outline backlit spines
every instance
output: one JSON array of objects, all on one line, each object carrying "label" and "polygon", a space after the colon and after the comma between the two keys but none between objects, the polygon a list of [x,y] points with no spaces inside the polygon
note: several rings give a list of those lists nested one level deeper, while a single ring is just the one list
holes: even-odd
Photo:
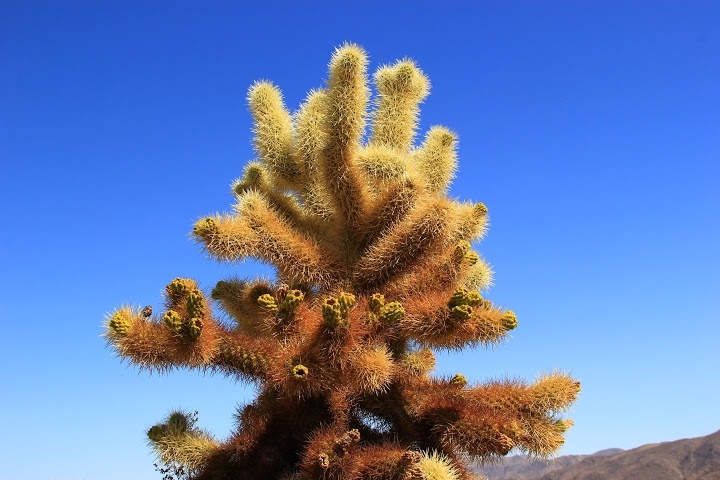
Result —
[{"label": "backlit spines", "polygon": [[167,465],[175,465],[182,466],[188,474],[198,474],[208,459],[218,448],[218,444],[211,435],[195,426],[196,420],[196,415],[180,411],[174,411],[169,414],[164,423],[151,427],[147,433],[150,444],[161,462]]},{"label": "backlit spines", "polygon": [[246,219],[239,216],[217,215],[213,217],[207,217],[196,222],[192,232],[195,239],[202,244],[209,255],[219,261],[232,262],[242,260],[248,257],[259,256],[263,253],[260,247],[261,242],[259,236],[254,232]]},{"label": "backlit spines", "polygon": [[257,256],[275,265],[279,269],[281,277],[293,282],[319,285],[326,287],[330,285],[337,275],[335,257],[324,250],[319,242],[307,234],[297,231],[275,210],[270,206],[265,197],[260,194],[248,191],[239,202],[238,210],[248,223],[259,243]]},{"label": "backlit spines", "polygon": [[417,125],[419,114],[419,105],[429,92],[429,82],[427,78],[412,61],[404,60],[390,66],[381,67],[374,75],[374,79],[378,94],[375,111],[373,117],[373,134],[370,142],[379,145],[383,145],[401,151],[407,151],[411,147]]},{"label": "backlit spines", "polygon": [[301,167],[297,164],[292,152],[294,130],[291,116],[284,105],[281,92],[276,86],[269,82],[258,82],[250,88],[248,95],[248,103],[255,122],[254,131],[255,135],[254,142],[261,159],[265,162],[275,181],[280,182],[282,186],[291,187],[298,185],[302,173]]},{"label": "backlit spines", "polygon": [[378,289],[413,263],[419,260],[421,256],[442,240],[447,222],[446,214],[448,205],[442,198],[428,203],[409,213],[404,221],[399,223],[368,248],[365,254],[354,267],[355,282],[359,285]]},{"label": "backlit spines", "polygon": [[445,127],[436,126],[430,129],[422,145],[414,154],[414,159],[429,190],[439,194],[444,194],[455,174],[457,167],[457,136]]},{"label": "backlit spines", "polygon": [[369,97],[369,89],[366,84],[367,57],[364,51],[356,45],[348,44],[335,51],[330,63],[323,128],[325,135],[325,142],[320,158],[320,175],[325,183],[334,213],[343,231],[354,226],[366,208],[368,192],[357,164],[357,153],[365,126],[366,109]]},{"label": "backlit spines", "polygon": [[182,367],[220,373],[257,386],[259,397],[239,410],[237,431],[220,443],[194,427],[194,417],[177,411],[147,432],[161,463],[181,465],[193,480],[218,478],[298,480],[413,479],[470,480],[466,459],[486,461],[514,450],[547,457],[559,448],[572,421],[562,417],[579,393],[579,384],[566,373],[545,374],[533,383],[509,380],[477,384],[466,371],[453,375],[433,375],[435,351],[498,345],[519,325],[516,314],[485,299],[493,271],[475,249],[488,227],[488,209],[484,204],[452,199],[448,188],[457,171],[457,135],[446,127],[434,126],[416,146],[419,106],[429,92],[429,81],[411,59],[381,67],[374,76],[375,100],[369,94],[366,53],[358,45],[346,44],[333,53],[326,87],[312,91],[294,114],[286,108],[280,88],[267,80],[254,84],[248,93],[256,155],[232,186],[236,203],[230,212],[206,216],[196,222],[191,233],[213,259],[231,263],[251,258],[274,266],[277,278],[249,280],[230,278],[217,282],[209,293],[193,279],[177,277],[166,286],[162,309],[123,307],[107,315],[105,338],[120,356],[141,367],[160,372]]}]

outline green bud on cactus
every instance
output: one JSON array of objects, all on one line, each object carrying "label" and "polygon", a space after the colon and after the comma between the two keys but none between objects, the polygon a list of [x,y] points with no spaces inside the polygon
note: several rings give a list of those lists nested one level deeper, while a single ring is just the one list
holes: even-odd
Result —
[{"label": "green bud on cactus", "polygon": [[128,316],[126,311],[122,310],[115,312],[109,322],[109,328],[115,333],[120,335],[124,335],[130,330],[131,326],[131,322]]},{"label": "green bud on cactus", "polygon": [[283,302],[282,309],[286,312],[290,313],[294,313],[294,312],[302,302],[304,298],[303,292],[299,290],[292,290],[287,293]]},{"label": "green bud on cactus", "polygon": [[480,295],[479,291],[475,290],[470,291],[464,288],[460,288],[454,292],[448,304],[451,309],[457,306],[466,305],[473,307],[477,306],[483,302],[482,296]]},{"label": "green bud on cactus", "polygon": [[451,383],[458,386],[462,387],[466,385],[467,383],[467,378],[463,375],[458,373],[451,379]]},{"label": "green bud on cactus", "polygon": [[197,285],[194,280],[190,279],[182,278],[179,277],[172,280],[166,287],[166,291],[168,295],[171,299],[176,300],[181,298],[185,296],[190,292],[197,289]]},{"label": "green bud on cactus", "polygon": [[472,317],[473,309],[468,305],[459,305],[455,306],[451,309],[451,315],[455,318],[461,320],[466,320]]},{"label": "green bud on cactus", "polygon": [[472,245],[468,242],[463,240],[456,245],[455,250],[453,256],[456,262],[460,262],[468,252]]},{"label": "green bud on cactus", "polygon": [[475,307],[482,303],[483,300],[481,295],[478,290],[474,290],[468,292],[466,299],[467,304],[473,307]]},{"label": "green bud on cactus", "polygon": [[301,364],[300,364],[293,366],[292,373],[293,377],[300,380],[304,380],[306,379],[309,372],[308,368]]},{"label": "green bud on cactus", "polygon": [[168,310],[163,316],[163,320],[165,324],[169,329],[178,334],[182,332],[183,322],[182,324],[182,319],[176,311],[172,310]]},{"label": "green bud on cactus", "polygon": [[488,211],[487,207],[482,203],[481,202],[476,204],[473,207],[473,216],[477,218],[481,218],[487,215]]},{"label": "green bud on cactus", "polygon": [[153,442],[157,442],[162,440],[167,434],[167,426],[163,424],[164,425],[156,425],[150,428],[147,433],[148,438]]},{"label": "green bud on cactus", "polygon": [[468,251],[464,256],[462,260],[463,265],[472,266],[478,263],[479,259],[479,255],[475,252],[473,251]]},{"label": "green bud on cactus", "polygon": [[356,302],[355,296],[349,293],[341,292],[338,297],[338,303],[340,307],[340,311],[343,317],[345,318]]},{"label": "green bud on cactus", "polygon": [[464,288],[460,288],[454,292],[449,302],[449,307],[452,308],[456,306],[463,305],[467,305],[468,294],[469,294],[468,290]]},{"label": "green bud on cactus", "polygon": [[502,318],[503,327],[507,330],[512,330],[516,328],[518,324],[516,317],[513,311],[508,310],[503,313]]},{"label": "green bud on cactus", "polygon": [[401,319],[405,315],[405,310],[400,302],[390,302],[382,307],[379,315],[382,322],[389,325],[394,323]]},{"label": "green bud on cactus", "polygon": [[198,237],[205,239],[218,232],[218,228],[217,224],[213,218],[209,217],[200,220],[193,226],[193,234]]},{"label": "green bud on cactus", "polygon": [[372,294],[369,300],[369,306],[372,312],[376,314],[380,313],[381,309],[385,304],[385,300],[384,295],[378,293],[374,293],[376,294]]},{"label": "green bud on cactus", "polygon": [[187,417],[184,413],[180,412],[172,412],[167,421],[167,428],[168,432],[175,434],[179,433],[183,433],[187,431],[189,427],[189,421]]},{"label": "green bud on cactus", "polygon": [[278,312],[279,308],[277,301],[271,294],[264,294],[259,297],[257,301],[260,307],[271,312]]},{"label": "green bud on cactus", "polygon": [[186,338],[189,340],[194,341],[198,339],[202,333],[203,323],[201,318],[194,317],[189,319],[185,325],[184,333]]},{"label": "green bud on cactus", "polygon": [[186,308],[188,316],[192,318],[202,318],[205,312],[205,308],[203,300],[203,296],[199,289],[195,289],[188,293],[186,300]]},{"label": "green bud on cactus", "polygon": [[344,320],[343,316],[341,312],[341,307],[337,299],[333,298],[326,298],[321,306],[323,319],[328,326],[334,328],[341,324]]}]

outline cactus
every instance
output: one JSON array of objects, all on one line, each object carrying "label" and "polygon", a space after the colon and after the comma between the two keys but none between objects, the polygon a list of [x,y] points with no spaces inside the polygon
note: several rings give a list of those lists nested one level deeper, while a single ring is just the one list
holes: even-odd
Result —
[{"label": "cactus", "polygon": [[268,294],[262,294],[257,300],[260,307],[271,312],[279,312],[279,306],[277,301],[272,295]]},{"label": "cactus", "polygon": [[172,310],[168,310],[163,316],[163,320],[165,324],[169,329],[177,334],[181,334],[183,325],[182,319],[176,311]]},{"label": "cactus", "polygon": [[119,310],[113,314],[108,323],[109,331],[119,335],[123,335],[127,334],[130,330],[131,326],[131,318],[124,310]]},{"label": "cactus", "polygon": [[295,365],[292,369],[292,376],[296,379],[304,380],[307,378],[309,371],[307,367],[301,364],[297,364],[299,365]]},{"label": "cactus", "polygon": [[280,88],[266,80],[252,85],[247,98],[253,119],[256,157],[231,186],[237,203],[231,213],[204,217],[195,223],[191,235],[213,259],[233,264],[249,257],[273,265],[278,277],[272,280],[227,278],[216,283],[208,300],[195,280],[175,277],[165,288],[165,312],[153,317],[152,309],[121,308],[109,315],[105,337],[118,355],[143,368],[162,372],[181,367],[222,374],[257,386],[258,397],[238,410],[236,431],[220,443],[196,426],[197,416],[174,411],[146,434],[161,463],[181,469],[190,478],[341,480],[372,478],[467,480],[466,458],[487,462],[515,450],[537,456],[550,456],[559,448],[572,421],[560,418],[579,393],[580,385],[565,373],[542,374],[536,381],[498,380],[476,385],[459,373],[451,378],[431,375],[436,360],[432,349],[454,350],[500,344],[518,324],[515,313],[482,298],[492,281],[492,268],[473,249],[487,227],[488,209],[484,204],[456,201],[447,191],[457,172],[457,135],[446,127],[434,126],[417,142],[419,107],[429,91],[429,80],[411,59],[381,67],[373,77],[375,97],[371,98],[367,56],[360,46],[349,44],[338,48],[332,56],[326,88],[312,91],[296,113],[287,109]]},{"label": "cactus", "polygon": [[289,313],[294,313],[299,306],[302,302],[304,298],[304,294],[299,290],[296,289],[291,291],[286,295],[282,305],[282,310]]},{"label": "cactus", "polygon": [[379,316],[382,322],[386,324],[392,324],[396,322],[402,318],[405,314],[405,310],[400,302],[391,302],[381,307]]},{"label": "cactus", "polygon": [[451,379],[451,383],[458,386],[462,387],[466,385],[467,383],[467,378],[463,375],[458,373]]},{"label": "cactus", "polygon": [[507,330],[512,330],[516,328],[518,324],[516,317],[513,311],[509,310],[504,312],[502,318],[503,327]]},{"label": "cactus", "polygon": [[337,298],[326,298],[321,306],[322,310],[322,317],[324,321],[329,327],[334,328],[342,324],[344,319],[342,313],[342,308]]}]

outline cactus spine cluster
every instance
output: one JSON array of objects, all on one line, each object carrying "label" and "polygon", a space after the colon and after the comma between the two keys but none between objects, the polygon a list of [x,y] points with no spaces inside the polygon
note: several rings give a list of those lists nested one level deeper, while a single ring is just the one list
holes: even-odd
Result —
[{"label": "cactus spine cluster", "polygon": [[[564,373],[545,374],[533,383],[512,380],[471,383],[462,373],[449,378],[430,375],[435,363],[433,350],[453,350],[500,343],[517,324],[514,312],[502,310],[480,294],[491,283],[491,269],[471,247],[484,234],[488,210],[482,203],[460,202],[448,197],[448,187],[457,170],[457,136],[445,127],[432,127],[419,145],[415,145],[419,106],[429,92],[429,80],[409,59],[379,68],[373,78],[376,96],[371,100],[365,51],[349,43],[334,51],[325,88],[311,91],[297,112],[288,111],[279,88],[267,81],[252,85],[247,98],[254,121],[256,158],[233,185],[236,202],[233,212],[199,219],[192,234],[212,258],[230,263],[251,257],[274,265],[278,275],[274,281],[228,279],[218,282],[207,296],[192,279],[175,278],[165,289],[166,309],[159,316],[125,306],[108,316],[106,338],[119,355],[140,366],[162,372],[178,366],[217,372],[258,385],[259,397],[239,410],[237,430],[225,441],[216,441],[178,411],[148,431],[148,439],[162,462],[182,464],[193,479],[338,479],[425,479],[464,480],[473,478],[467,467],[468,460],[488,461],[514,450],[549,457],[563,442],[563,434],[573,422],[560,418],[579,393],[579,383]],[[220,322],[213,311],[222,310],[234,323]]]}]

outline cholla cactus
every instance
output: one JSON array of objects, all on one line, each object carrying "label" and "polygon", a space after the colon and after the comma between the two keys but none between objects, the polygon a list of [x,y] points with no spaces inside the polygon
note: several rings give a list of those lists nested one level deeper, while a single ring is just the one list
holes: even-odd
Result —
[{"label": "cholla cactus", "polygon": [[[286,110],[280,90],[270,82],[258,82],[250,88],[248,100],[255,123],[255,145],[258,157],[232,186],[237,200],[233,213],[202,218],[192,232],[212,258],[230,263],[251,257],[275,265],[278,283],[232,279],[220,281],[208,296],[191,279],[174,279],[166,289],[166,310],[154,316],[126,307],[110,314],[106,336],[119,355],[144,368],[165,371],[175,366],[215,371],[258,385],[259,398],[239,411],[237,432],[221,443],[196,429],[178,426],[178,414],[149,430],[148,437],[162,462],[187,463],[195,479],[471,479],[467,459],[487,461],[513,450],[548,457],[562,445],[564,431],[573,423],[560,417],[578,395],[580,384],[564,373],[545,374],[535,384],[512,380],[472,384],[461,374],[448,378],[429,375],[435,362],[432,350],[452,350],[500,343],[517,324],[515,313],[499,308],[479,294],[491,283],[491,269],[471,247],[484,235],[488,209],[482,204],[460,203],[446,193],[457,167],[455,134],[443,127],[432,127],[420,145],[414,146],[420,104],[429,92],[429,81],[410,59],[382,67],[374,74],[375,98],[371,103],[365,51],[353,44],[337,48],[330,63],[327,88],[313,91],[295,114]],[[222,309],[235,323],[219,322],[212,307]],[[363,135],[367,124],[372,130],[365,143]]]}]

